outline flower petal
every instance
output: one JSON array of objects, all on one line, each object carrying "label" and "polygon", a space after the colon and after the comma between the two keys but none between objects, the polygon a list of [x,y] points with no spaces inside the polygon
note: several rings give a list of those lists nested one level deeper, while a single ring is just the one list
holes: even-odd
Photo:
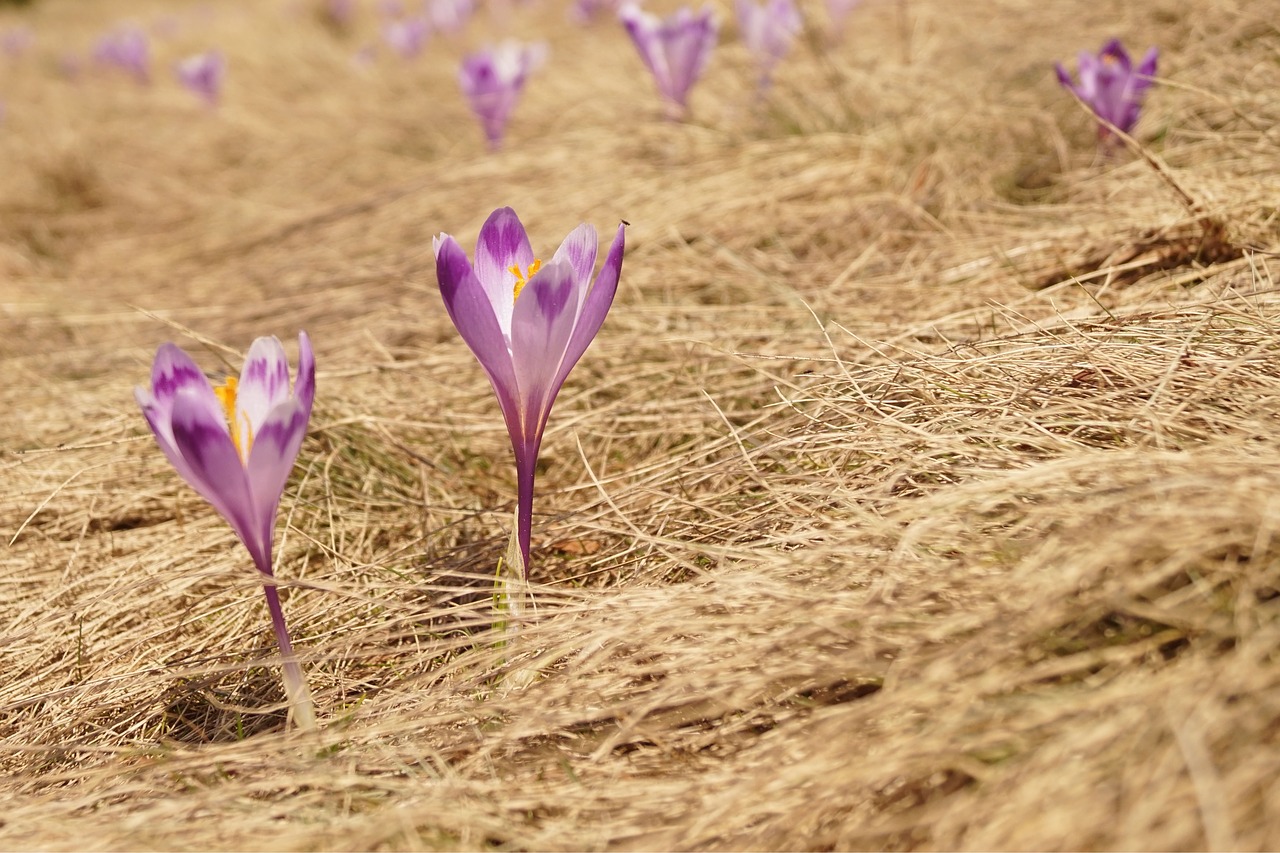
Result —
[{"label": "flower petal", "polygon": [[272,409],[289,396],[289,372],[287,359],[283,346],[277,337],[258,337],[251,346],[242,369],[236,393],[236,411],[237,425],[243,428],[247,421],[254,437]]},{"label": "flower petal", "polygon": [[595,228],[591,224],[583,223],[573,230],[564,240],[552,258],[552,262],[566,261],[571,265],[577,285],[575,302],[573,306],[575,317],[580,310],[583,298],[588,290],[594,269],[598,248],[598,237]]},{"label": "flower petal", "polygon": [[557,390],[595,337],[603,323],[616,293],[625,249],[625,224],[620,224],[601,269],[583,304],[571,337],[565,349],[564,356],[552,385]]},{"label": "flower petal", "polygon": [[518,389],[507,340],[486,294],[463,250],[450,235],[442,235],[436,253],[438,282],[447,311],[454,324],[488,375],[513,436],[519,433]]},{"label": "flower petal", "polygon": [[307,430],[309,413],[300,400],[288,399],[273,408],[257,432],[246,470],[254,507],[257,512],[256,522],[261,526],[259,534],[269,550],[273,539],[277,508]]},{"label": "flower petal", "polygon": [[270,545],[261,538],[262,524],[253,500],[246,471],[231,438],[220,406],[212,394],[206,396],[184,389],[173,399],[172,424],[175,446],[193,475],[189,482],[231,525],[246,547],[260,569],[269,564]]},{"label": "flower petal", "polygon": [[302,404],[305,415],[309,419],[313,405],[315,390],[315,361],[311,343],[309,337],[304,330],[299,332],[299,361],[298,372],[295,380],[293,396]]},{"label": "flower petal", "polygon": [[523,436],[527,440],[539,437],[559,387],[556,382],[567,345],[573,333],[576,318],[575,271],[569,262],[562,260],[548,264],[530,280],[516,303],[512,329],[512,347],[514,367],[523,417]]},{"label": "flower petal", "polygon": [[500,326],[506,334],[510,334],[510,320],[514,304],[514,277],[509,268],[517,265],[523,272],[533,263],[534,256],[522,223],[511,208],[500,208],[492,213],[481,228],[478,238],[475,259],[474,273],[481,284]]},{"label": "flower petal", "polygon": [[135,388],[135,397],[162,450],[184,480],[192,483],[194,475],[174,443],[172,424],[173,401],[179,392],[187,391],[206,397],[208,402],[217,405],[210,382],[196,364],[182,349],[171,343],[166,343],[158,348],[152,367],[152,389]]}]

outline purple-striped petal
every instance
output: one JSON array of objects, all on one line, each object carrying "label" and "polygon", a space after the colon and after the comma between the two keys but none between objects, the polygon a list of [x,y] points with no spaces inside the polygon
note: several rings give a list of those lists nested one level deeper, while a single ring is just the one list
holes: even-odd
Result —
[{"label": "purple-striped petal", "polygon": [[274,407],[257,432],[246,470],[254,507],[257,512],[257,522],[262,525],[259,535],[268,548],[272,542],[277,508],[305,436],[308,424],[308,413],[300,400],[289,399]]},{"label": "purple-striped petal", "polygon": [[238,427],[242,434],[247,425],[251,434],[255,436],[271,410],[290,396],[288,361],[283,346],[277,337],[258,337],[251,346],[243,366],[236,392],[235,414]]},{"label": "purple-striped petal", "polygon": [[301,404],[308,420],[312,410],[315,392],[315,372],[316,368],[313,350],[309,337],[304,330],[299,335],[299,363],[297,376],[295,380],[294,396]]},{"label": "purple-striped petal", "polygon": [[269,544],[262,539],[263,521],[254,503],[245,468],[229,434],[222,410],[216,399],[184,390],[173,399],[172,424],[175,446],[193,475],[189,482],[231,525],[250,552],[258,566],[269,565]]},{"label": "purple-striped petal", "polygon": [[526,286],[516,303],[512,329],[512,346],[515,376],[518,384],[525,438],[540,435],[559,386],[556,382],[567,345],[574,331],[577,306],[575,271],[567,261],[548,263]]},{"label": "purple-striped petal", "polygon": [[625,248],[625,224],[620,224],[601,269],[581,308],[575,327],[566,347],[562,361],[552,385],[558,389],[591,343],[601,327],[614,299],[620,275]]},{"label": "purple-striped petal", "polygon": [[595,228],[587,223],[583,223],[573,230],[564,240],[553,256],[552,262],[566,261],[570,264],[580,289],[579,302],[581,299],[581,293],[585,293],[593,274],[598,250],[598,236]]},{"label": "purple-striped petal", "polygon": [[504,332],[509,335],[514,298],[515,278],[509,268],[516,265],[524,273],[533,262],[534,256],[525,229],[512,208],[500,208],[492,213],[481,228],[477,243],[474,271],[491,306],[491,310]]}]

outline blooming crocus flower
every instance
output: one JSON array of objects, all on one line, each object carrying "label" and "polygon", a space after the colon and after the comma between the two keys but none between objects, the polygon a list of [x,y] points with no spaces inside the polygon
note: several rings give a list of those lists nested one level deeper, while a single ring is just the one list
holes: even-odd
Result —
[{"label": "blooming crocus flower", "polygon": [[95,61],[102,65],[114,67],[131,75],[140,83],[145,84],[150,82],[150,50],[146,33],[137,27],[125,26],[112,31],[100,38],[93,53]]},{"label": "blooming crocus flower", "polygon": [[457,34],[474,14],[474,0],[425,0],[425,13],[430,20],[435,31],[450,34]]},{"label": "blooming crocus flower", "polygon": [[391,21],[383,30],[384,41],[397,53],[403,58],[411,59],[417,56],[422,50],[430,34],[429,26],[427,20],[422,17],[411,17],[406,19]]},{"label": "blooming crocus flower", "polygon": [[789,51],[793,42],[803,25],[800,15],[792,0],[766,0],[759,5],[753,0],[735,0],[735,9],[743,41],[754,56],[760,69],[759,87],[762,91],[770,86],[774,68]]},{"label": "blooming crocus flower", "polygon": [[[264,579],[273,577],[272,547],[278,506],[307,428],[314,397],[315,362],[308,336],[299,334],[300,361],[295,384],[291,393],[287,358],[278,338],[258,337],[251,346],[240,375],[215,388],[186,353],[171,342],[160,346],[152,366],[151,389],[135,388],[135,397],[162,451],[183,478],[229,522]],[[270,616],[283,661],[284,681],[295,723],[304,729],[315,729],[314,709],[285,625],[274,581],[263,583]]]},{"label": "blooming crocus flower", "polygon": [[[1137,122],[1145,93],[1152,83],[1152,78],[1156,71],[1158,52],[1156,46],[1150,49],[1135,70],[1129,54],[1116,38],[1106,43],[1096,57],[1086,52],[1079,53],[1078,70],[1079,84],[1074,83],[1070,75],[1060,62],[1055,65],[1059,82],[1071,91],[1092,109],[1096,116],[1128,134]],[[1112,131],[1100,122],[1098,130],[1100,143],[1108,141]]]},{"label": "blooming crocus flower", "polygon": [[709,5],[696,14],[683,6],[664,20],[642,11],[636,3],[626,3],[619,12],[619,16],[655,81],[660,93],[667,102],[669,117],[678,119],[686,113],[689,90],[703,72],[718,38],[718,24]]},{"label": "blooming crocus flower", "polygon": [[491,150],[500,147],[508,118],[521,94],[529,75],[541,65],[546,55],[546,45],[539,43],[527,44],[508,39],[495,47],[484,48],[463,58],[459,71],[459,84],[473,111],[479,119]]},{"label": "blooming crocus flower", "polygon": [[449,316],[487,374],[499,402],[515,454],[518,486],[517,517],[511,552],[520,561],[521,577],[528,580],[532,506],[536,460],[551,407],[567,376],[598,332],[614,299],[623,259],[625,222],[620,225],[599,273],[592,279],[597,253],[597,233],[590,224],[581,224],[568,235],[546,265],[535,257],[521,221],[510,207],[494,211],[480,230],[473,264],[453,237],[443,233],[433,241],[439,285]]},{"label": "blooming crocus flower", "polygon": [[181,83],[212,107],[217,105],[220,95],[225,72],[225,58],[221,52],[216,50],[190,56],[176,63],[174,67],[175,73]]}]

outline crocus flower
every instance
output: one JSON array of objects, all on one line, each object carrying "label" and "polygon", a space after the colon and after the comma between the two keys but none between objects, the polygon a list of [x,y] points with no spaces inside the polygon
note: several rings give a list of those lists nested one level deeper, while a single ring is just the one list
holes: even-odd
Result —
[{"label": "crocus flower", "polygon": [[139,83],[146,84],[150,82],[150,50],[146,33],[135,26],[124,26],[111,31],[99,39],[93,53],[95,61],[102,65],[113,67],[133,76]]},{"label": "crocus flower", "polygon": [[546,55],[546,46],[540,43],[527,44],[508,39],[495,47],[484,48],[463,58],[459,71],[459,84],[473,111],[479,119],[491,150],[500,147],[508,117],[518,101],[529,75],[541,65]]},{"label": "crocus flower", "polygon": [[[264,579],[273,577],[272,549],[278,505],[306,432],[314,397],[315,362],[308,336],[299,334],[300,361],[296,380],[291,393],[287,358],[278,338],[258,337],[251,346],[240,375],[215,388],[187,354],[171,342],[160,346],[152,366],[151,389],[135,388],[136,399],[162,451],[183,478],[229,522]],[[315,718],[310,696],[290,641],[274,582],[263,582],[273,629],[283,658],[284,681],[295,723],[304,729],[315,729]]]},{"label": "crocus flower", "polygon": [[225,74],[225,58],[221,52],[216,50],[190,56],[176,63],[174,67],[175,73],[182,84],[212,107],[218,103]]},{"label": "crocus flower", "polygon": [[425,13],[430,20],[435,31],[450,34],[457,34],[472,16],[474,12],[474,0],[425,0]]},{"label": "crocus flower", "polygon": [[425,18],[418,16],[393,21],[386,25],[383,31],[384,41],[397,53],[403,58],[411,59],[417,56],[422,50],[430,34],[429,25]]},{"label": "crocus flower", "polygon": [[[1155,46],[1150,49],[1135,70],[1129,54],[1116,38],[1106,43],[1096,57],[1086,52],[1079,53],[1078,70],[1079,84],[1074,83],[1069,73],[1060,62],[1055,65],[1059,81],[1090,107],[1097,116],[1127,134],[1136,124],[1146,90],[1150,87],[1156,70],[1158,51]],[[1112,134],[1106,124],[1099,123],[1098,133],[1100,142],[1106,143]]]},{"label": "crocus flower", "polygon": [[515,455],[518,486],[517,517],[513,537],[523,579],[528,579],[532,508],[536,460],[551,407],[567,376],[598,332],[614,298],[623,260],[625,223],[620,225],[599,273],[592,279],[597,253],[597,233],[590,224],[581,224],[568,235],[546,265],[535,257],[521,221],[510,207],[494,211],[479,232],[474,265],[453,237],[442,233],[434,242],[438,281],[447,311],[459,332],[486,371],[500,405]]},{"label": "crocus flower", "polygon": [[569,10],[569,18],[576,23],[583,25],[589,24],[604,14],[616,14],[618,7],[617,0],[574,0]]},{"label": "crocus flower", "polygon": [[796,36],[801,30],[803,23],[799,13],[792,0],[764,0],[760,5],[753,0],[735,0],[735,7],[738,23],[744,43],[755,57],[760,70],[759,86],[762,91],[770,86],[774,68],[789,51]]},{"label": "crocus flower", "polygon": [[686,113],[689,90],[703,72],[718,38],[718,24],[709,5],[696,14],[683,6],[664,20],[642,11],[636,3],[626,3],[620,11],[619,16],[655,81],[660,93],[667,102],[669,117],[678,119]]}]

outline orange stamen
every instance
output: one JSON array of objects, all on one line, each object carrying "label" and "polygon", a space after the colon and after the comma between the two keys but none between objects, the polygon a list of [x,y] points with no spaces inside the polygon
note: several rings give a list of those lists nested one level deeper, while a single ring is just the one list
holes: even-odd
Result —
[{"label": "orange stamen", "polygon": [[528,282],[541,268],[541,263],[539,259],[535,259],[528,267],[527,274],[522,272],[519,265],[513,265],[507,269],[514,275],[516,279],[513,290],[513,300],[518,298],[522,290]]}]

